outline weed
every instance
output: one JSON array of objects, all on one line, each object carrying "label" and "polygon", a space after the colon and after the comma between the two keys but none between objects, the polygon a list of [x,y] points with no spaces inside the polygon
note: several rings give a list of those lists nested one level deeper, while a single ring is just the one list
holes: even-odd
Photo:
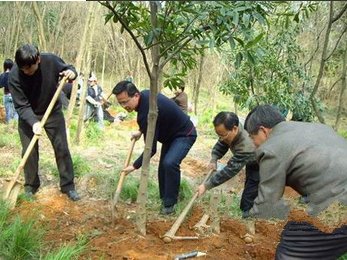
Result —
[{"label": "weed", "polygon": [[11,223],[7,224],[2,223],[1,235],[0,242],[0,248],[1,256],[5,259],[9,260],[28,259],[37,259],[41,248],[42,244],[40,240],[44,232],[40,229],[35,229],[34,226],[36,220],[34,219],[24,222],[22,220],[18,215]]},{"label": "weed", "polygon": [[74,245],[70,243],[59,248],[58,249],[48,253],[42,260],[65,260],[67,259],[72,260],[76,259],[77,260],[80,255],[81,254],[87,250],[86,244],[86,240],[85,238],[82,238],[78,239],[78,244]]}]

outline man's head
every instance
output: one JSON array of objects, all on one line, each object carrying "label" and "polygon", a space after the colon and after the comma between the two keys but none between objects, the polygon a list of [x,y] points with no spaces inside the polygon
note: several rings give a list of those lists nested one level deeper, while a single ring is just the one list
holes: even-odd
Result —
[{"label": "man's head", "polygon": [[39,51],[37,47],[31,44],[25,44],[16,51],[15,56],[15,61],[17,64],[19,69],[25,73],[23,74],[29,75],[29,76],[34,74],[38,68],[38,66],[40,62],[40,55]]},{"label": "man's head", "polygon": [[140,97],[140,93],[139,91],[133,83],[128,81],[122,81],[118,83],[117,83],[115,87],[113,88],[112,93],[117,96],[116,97],[118,102],[123,108],[129,112],[130,112],[136,109],[138,105]]},{"label": "man's head", "polygon": [[92,86],[97,85],[97,80],[96,76],[92,75],[88,80],[89,84]]},{"label": "man's head", "polygon": [[250,111],[246,118],[245,123],[245,128],[249,134],[255,146],[259,146],[266,141],[273,128],[279,123],[285,121],[285,119],[277,109],[270,105],[258,105]]},{"label": "man's head", "polygon": [[11,67],[12,69],[14,63],[12,59],[6,59],[4,62],[3,66],[4,70],[4,71],[11,70]]},{"label": "man's head", "polygon": [[214,124],[215,131],[218,136],[220,140],[230,145],[233,141],[238,133],[239,129],[239,119],[237,115],[232,112],[230,112],[222,111],[216,115],[213,121],[213,126]]}]

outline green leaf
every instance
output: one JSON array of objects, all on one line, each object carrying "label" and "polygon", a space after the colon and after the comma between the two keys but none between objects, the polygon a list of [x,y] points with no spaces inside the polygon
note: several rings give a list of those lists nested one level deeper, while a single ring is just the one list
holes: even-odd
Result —
[{"label": "green leaf", "polygon": [[264,34],[265,33],[260,33],[256,38],[246,44],[245,48],[247,49],[250,48],[255,45],[263,38]]},{"label": "green leaf", "polygon": [[229,42],[232,50],[234,50],[236,46],[233,36],[230,36],[229,38]]},{"label": "green leaf", "polygon": [[238,67],[236,68],[240,67],[242,59],[243,59],[243,56],[241,52],[239,52],[238,54],[237,52],[235,63],[235,67]]}]

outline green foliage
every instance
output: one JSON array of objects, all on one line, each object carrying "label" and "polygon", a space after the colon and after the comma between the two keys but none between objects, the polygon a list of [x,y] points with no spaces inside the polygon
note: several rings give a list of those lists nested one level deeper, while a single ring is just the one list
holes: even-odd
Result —
[{"label": "green foliage", "polygon": [[2,133],[0,136],[0,148],[3,147],[8,146],[12,147],[16,146],[20,146],[20,143],[19,134],[13,134],[18,132],[17,131],[15,124],[16,123],[11,122],[9,125],[5,124],[1,124],[0,127],[0,132]]},{"label": "green foliage", "polygon": [[92,145],[96,145],[100,144],[103,139],[104,135],[104,132],[98,127],[97,122],[93,122],[91,121],[86,124],[85,135],[89,143],[90,142],[94,144]]},{"label": "green foliage", "polygon": [[[255,36],[246,42],[241,41],[240,45],[244,45],[244,48],[236,47],[230,51],[224,49],[227,66],[233,68],[228,79],[220,85],[220,89],[223,94],[233,96],[234,102],[238,104],[241,108],[252,109],[255,105],[262,104],[274,104],[291,111],[295,108],[295,112],[305,116],[306,121],[313,121],[313,111],[311,103],[309,99],[312,89],[311,84],[312,79],[307,74],[304,67],[300,63],[298,54],[301,52],[300,45],[295,41],[300,31],[300,27],[294,23],[284,29],[280,26],[275,29],[269,27],[266,32],[267,37],[264,37],[264,33],[257,28],[249,33]],[[273,26],[280,25],[283,20],[279,19],[277,21],[272,20],[270,24]],[[303,93],[298,93],[300,89]]]},{"label": "green foliage", "polygon": [[42,230],[34,229],[35,219],[30,220],[24,223],[19,216],[14,218],[13,222],[4,224],[2,221],[2,226],[0,240],[0,255],[5,259],[11,260],[30,259],[38,259],[39,254],[41,246],[40,240],[43,234]]},{"label": "green foliage", "polygon": [[91,167],[88,161],[84,158],[78,155],[73,154],[72,157],[73,165],[74,169],[74,173],[75,177],[80,177],[91,171]]},{"label": "green foliage", "polygon": [[338,133],[339,135],[346,139],[347,139],[347,131],[345,130],[339,130]]},{"label": "green foliage", "polygon": [[[233,48],[238,45],[249,48],[261,40],[264,34],[255,35],[251,33],[254,27],[260,28],[267,25],[267,14],[274,8],[275,4],[270,1],[177,1],[155,2],[136,2],[120,1],[116,2],[100,1],[100,3],[109,10],[105,17],[105,23],[113,21],[121,24],[121,33],[126,31],[132,35],[133,39],[139,43],[141,38],[144,46],[137,45],[143,50],[150,49],[159,43],[159,52],[161,63],[157,65],[161,68],[167,63],[170,62],[173,68],[172,72],[165,74],[164,87],[172,87],[179,77],[187,75],[188,71],[196,67],[197,62],[196,59],[203,54],[205,49],[209,48],[218,47],[229,41]],[[154,25],[153,23],[153,16],[157,17]]]},{"label": "green foliage", "polygon": [[82,238],[75,246],[74,244],[70,243],[59,248],[58,249],[48,253],[42,260],[64,260],[68,259],[71,260],[75,260],[79,259],[80,254],[86,251],[87,247],[86,246],[86,240]]}]

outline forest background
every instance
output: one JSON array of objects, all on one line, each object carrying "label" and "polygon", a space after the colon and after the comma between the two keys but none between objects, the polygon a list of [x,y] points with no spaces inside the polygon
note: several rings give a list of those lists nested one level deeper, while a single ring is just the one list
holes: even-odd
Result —
[{"label": "forest background", "polygon": [[[347,113],[346,109],[347,23],[346,14],[347,6],[346,2],[326,1],[206,1],[202,2],[188,1],[129,1],[105,2],[26,1],[0,2],[0,21],[0,58],[14,58],[15,50],[24,43],[35,43],[42,52],[53,52],[75,66],[78,72],[83,72],[87,76],[93,70],[105,92],[109,94],[116,83],[124,79],[129,71],[138,89],[150,89],[153,96],[158,92],[171,96],[172,90],[184,82],[190,101],[195,109],[189,114],[198,120],[199,143],[206,146],[203,152],[194,153],[197,159],[206,155],[206,161],[215,138],[211,121],[218,112],[224,110],[232,111],[244,118],[250,109],[258,104],[273,104],[290,111],[287,117],[289,121],[294,113],[304,121],[320,122],[330,125],[342,136],[347,137],[346,122]],[[90,146],[100,136],[85,126],[82,119],[84,106],[76,107],[74,100],[77,89],[75,84],[72,101],[66,114],[67,129],[72,151],[83,150],[77,146],[86,138],[84,145]],[[150,158],[146,152],[142,169],[136,223],[140,233],[145,233],[146,217],[144,213]],[[147,139],[150,145],[156,116],[155,102],[152,98],[149,117],[150,121]],[[110,145],[104,141],[120,139],[120,128],[112,137],[108,132],[99,142]],[[82,157],[74,156],[74,165],[85,170],[86,161]],[[124,111],[111,96],[112,108],[116,111]],[[1,167],[15,167],[18,161]],[[130,114],[127,120],[135,119],[135,114]],[[211,138],[211,142],[206,144],[205,140]],[[18,141],[14,151],[19,150]],[[145,152],[150,150],[146,144]],[[45,164],[49,171],[55,172]],[[8,139],[3,142],[8,146]],[[52,164],[51,159],[45,159]]]}]

